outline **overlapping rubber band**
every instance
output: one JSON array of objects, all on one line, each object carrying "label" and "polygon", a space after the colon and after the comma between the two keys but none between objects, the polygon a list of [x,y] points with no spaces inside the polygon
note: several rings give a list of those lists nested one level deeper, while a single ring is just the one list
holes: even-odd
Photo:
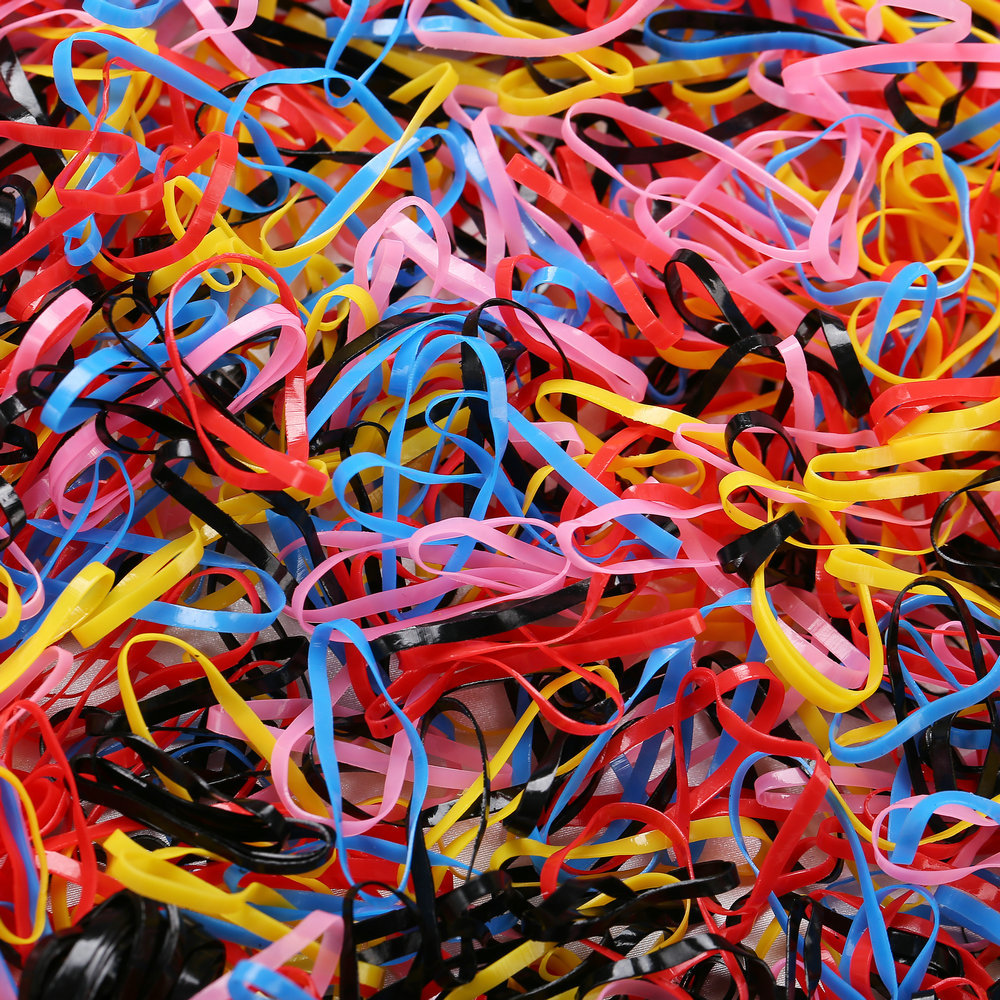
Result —
[{"label": "overlapping rubber band", "polygon": [[994,1000],[1000,943],[998,826],[1000,598],[997,397],[1000,278],[996,13],[988,3],[683,3],[656,0],[240,3],[85,1],[81,9],[40,2],[0,5],[0,339],[0,997],[307,998],[797,998]]}]

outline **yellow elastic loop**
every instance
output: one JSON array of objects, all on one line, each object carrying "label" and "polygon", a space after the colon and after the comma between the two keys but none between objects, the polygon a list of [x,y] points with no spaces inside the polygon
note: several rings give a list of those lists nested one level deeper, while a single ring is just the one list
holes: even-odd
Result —
[{"label": "yellow elastic loop", "polygon": [[40,626],[25,641],[14,648],[0,667],[0,690],[10,689],[28,668],[50,647],[72,632],[77,639],[76,630],[84,625],[106,597],[114,582],[114,573],[108,567],[94,563],[81,570],[70,582],[52,605]]},{"label": "yellow elastic loop", "polygon": [[[108,856],[108,874],[133,890],[152,899],[226,921],[266,940],[276,941],[289,931],[288,925],[262,912],[256,906],[287,908],[287,903],[280,894],[258,883],[233,893],[212,885],[173,863],[178,857],[194,855],[212,858],[211,853],[186,847],[148,851],[119,830],[115,830],[102,845]],[[306,956],[315,958],[318,954],[319,945],[314,942],[305,946]]]},{"label": "yellow elastic loop", "polygon": [[[163,634],[146,633],[131,638],[119,652],[117,673],[124,709],[133,733],[152,742],[151,733],[146,725],[133,689],[128,669],[128,653],[138,643],[163,643],[181,650],[201,667],[219,704],[241,731],[257,754],[269,761],[277,741],[269,729],[232,688],[213,662],[200,651],[177,637]],[[296,764],[290,761],[288,767],[288,782],[290,789],[302,807],[317,816],[329,816],[329,807],[311,787]]]},{"label": "yellow elastic loop", "polygon": [[0,584],[6,593],[6,605],[0,620],[0,639],[6,639],[16,630],[21,621],[23,606],[20,594],[5,567],[0,566]]},{"label": "yellow elastic loop", "polygon": [[120,625],[136,617],[150,603],[156,600],[187,577],[199,564],[204,551],[204,546],[198,534],[192,532],[183,538],[167,543],[136,566],[113,588],[102,603],[87,620],[73,628],[74,636],[84,646],[94,645]]}]

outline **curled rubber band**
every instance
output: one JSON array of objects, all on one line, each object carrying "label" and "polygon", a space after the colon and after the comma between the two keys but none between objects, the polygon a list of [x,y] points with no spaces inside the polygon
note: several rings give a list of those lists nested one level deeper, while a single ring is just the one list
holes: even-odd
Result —
[{"label": "curled rubber band", "polygon": [[988,3],[702,3],[667,9],[652,0],[263,3],[86,0],[80,5],[0,5],[0,996],[339,998],[785,1000],[996,1000],[1000,643],[997,346],[1000,316],[996,14]]}]

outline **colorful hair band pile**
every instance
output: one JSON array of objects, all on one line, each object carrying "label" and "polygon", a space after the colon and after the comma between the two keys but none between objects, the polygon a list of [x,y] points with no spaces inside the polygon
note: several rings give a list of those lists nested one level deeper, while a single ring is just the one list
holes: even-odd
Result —
[{"label": "colorful hair band pile", "polygon": [[449,0],[65,0],[0,0],[0,1000],[1000,1000],[1000,3],[986,0]]}]

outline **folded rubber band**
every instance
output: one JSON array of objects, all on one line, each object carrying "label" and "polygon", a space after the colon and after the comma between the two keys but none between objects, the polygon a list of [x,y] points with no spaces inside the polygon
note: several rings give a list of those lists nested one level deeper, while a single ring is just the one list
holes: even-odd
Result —
[{"label": "folded rubber band", "polygon": [[669,9],[653,0],[259,3],[88,0],[81,6],[0,4],[0,997],[163,998],[603,1000],[610,997],[996,1000],[1000,593],[996,342],[1000,321],[996,12],[987,4],[690,3]]}]

